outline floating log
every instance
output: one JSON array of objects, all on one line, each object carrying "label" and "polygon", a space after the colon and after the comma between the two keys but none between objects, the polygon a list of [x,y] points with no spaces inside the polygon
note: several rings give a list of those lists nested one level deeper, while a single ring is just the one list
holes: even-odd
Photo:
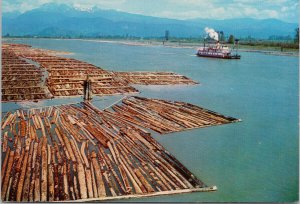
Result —
[{"label": "floating log", "polygon": [[89,198],[93,198],[94,196],[93,190],[92,179],[91,174],[91,170],[86,167],[85,169],[87,170],[85,170],[86,174],[86,180],[87,184],[88,196]]},{"label": "floating log", "polygon": [[84,141],[81,146],[81,150],[80,151],[83,158],[85,164],[87,168],[91,167],[89,166],[89,162],[87,158],[85,153],[86,141]]},{"label": "floating log", "polygon": [[41,181],[41,201],[43,202],[47,201],[47,191],[48,181],[48,177],[47,172],[48,174],[48,169],[47,148],[47,139],[44,135],[42,138],[42,139],[41,158],[42,162]]},{"label": "floating log", "polygon": [[40,140],[37,149],[36,158],[34,170],[35,170],[34,191],[34,201],[36,202],[41,201],[41,197],[40,184],[40,174],[41,174],[40,170],[41,156],[42,144],[42,140]]},{"label": "floating log", "polygon": [[77,165],[78,181],[79,181],[80,195],[81,199],[83,199],[87,198],[87,190],[85,177],[85,173],[83,165],[80,163],[78,164]]},{"label": "floating log", "polygon": [[80,197],[80,195],[78,189],[78,184],[77,177],[78,179],[77,166],[76,164],[73,164],[74,176],[73,175],[74,185],[74,190],[75,196],[78,200]]},{"label": "floating log", "polygon": [[8,147],[8,132],[5,132],[3,137],[2,148],[2,152],[6,152]]},{"label": "floating log", "polygon": [[93,188],[93,193],[94,197],[100,197],[98,195],[98,191],[95,177],[94,168],[92,164],[90,165],[91,171],[92,182]]},{"label": "floating log", "polygon": [[16,199],[17,202],[20,202],[22,197],[23,187],[25,179],[25,175],[27,168],[28,159],[29,155],[29,151],[27,150],[25,150],[25,155],[23,161],[22,168],[18,184],[17,188]]},{"label": "floating log", "polygon": [[35,183],[36,169],[34,169],[36,164],[36,158],[39,145],[39,143],[34,143],[34,147],[32,159],[32,163],[31,161],[32,167],[31,165],[32,176],[30,184],[29,196],[28,200],[31,202],[33,202],[34,198],[34,189],[35,185],[34,185]]},{"label": "floating log", "polygon": [[68,178],[67,173],[67,165],[68,164],[64,163],[63,170],[63,182],[64,186],[63,184],[64,188],[64,200],[68,200],[70,199],[69,190]]},{"label": "floating log", "polygon": [[9,200],[16,200],[17,190],[18,185],[18,181],[20,177],[22,164],[25,155],[25,151],[23,149],[20,156],[15,157],[15,159],[14,163],[16,164],[14,170],[10,173],[12,173],[13,180],[12,181],[11,191],[9,196]]},{"label": "floating log", "polygon": [[25,176],[24,186],[23,189],[22,198],[22,202],[28,202],[29,200],[30,181],[31,177],[32,164],[32,160],[34,149],[36,143],[32,142],[31,141],[30,147],[28,159],[27,168]]},{"label": "floating log", "polygon": [[8,189],[9,179],[10,181],[10,176],[14,161],[15,153],[14,151],[11,151],[9,155],[8,154],[9,158],[6,171],[5,174],[4,179],[2,179],[1,198],[2,196],[3,200],[5,199],[7,190]]},{"label": "floating log", "polygon": [[102,177],[102,173],[101,172],[100,167],[96,158],[97,158],[97,154],[93,151],[91,154],[91,158],[94,170],[96,173],[96,177],[97,187],[98,197],[105,197],[106,195],[105,189]]},{"label": "floating log", "polygon": [[10,151],[11,151],[9,146],[7,151],[4,152],[6,152],[4,162],[3,160],[1,171],[1,181],[3,181],[3,178],[5,174],[8,162],[10,155]]}]

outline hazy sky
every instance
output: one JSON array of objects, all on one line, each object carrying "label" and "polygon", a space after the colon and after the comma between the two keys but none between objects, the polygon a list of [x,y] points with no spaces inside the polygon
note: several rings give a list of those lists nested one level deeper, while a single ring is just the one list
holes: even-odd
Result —
[{"label": "hazy sky", "polygon": [[23,12],[38,7],[43,4],[55,2],[56,3],[62,3],[74,6],[81,9],[88,9],[94,6],[105,9],[113,9],[133,13],[147,15],[180,19],[197,18],[197,17],[204,18],[221,19],[245,17],[260,18],[258,19],[267,18],[275,18],[290,22],[298,22],[299,16],[299,4],[298,0],[62,0],[2,0],[2,7],[4,12],[17,11]]}]

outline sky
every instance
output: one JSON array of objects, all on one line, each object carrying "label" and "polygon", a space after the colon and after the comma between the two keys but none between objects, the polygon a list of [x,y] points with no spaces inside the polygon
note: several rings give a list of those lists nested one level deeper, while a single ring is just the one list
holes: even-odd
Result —
[{"label": "sky", "polygon": [[73,6],[79,9],[87,10],[95,6],[104,9],[113,9],[126,12],[151,16],[164,17],[178,19],[205,18],[214,19],[218,19],[241,18],[248,17],[260,19],[270,18],[274,18],[293,23],[298,22],[299,18],[299,0],[62,0],[2,0],[2,12],[8,12],[15,11],[24,12],[38,7],[46,3],[62,3]]}]

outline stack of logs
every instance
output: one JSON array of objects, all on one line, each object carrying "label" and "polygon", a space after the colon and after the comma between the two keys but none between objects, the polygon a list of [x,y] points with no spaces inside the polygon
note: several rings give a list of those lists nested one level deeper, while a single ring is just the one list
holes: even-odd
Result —
[{"label": "stack of logs", "polygon": [[117,198],[133,195],[145,195],[166,192],[171,194],[181,190],[196,189],[201,189],[206,186],[158,143],[144,129],[125,119],[127,116],[120,117],[119,114],[113,114],[109,111],[102,111],[87,102],[78,104],[17,111],[4,114],[2,120],[2,169],[1,173],[2,189],[2,201],[59,201],[98,198],[104,199],[110,197]]},{"label": "stack of logs", "polygon": [[144,71],[146,72],[114,72],[117,76],[125,81],[129,84],[153,85],[165,85],[184,84],[188,84],[193,85],[198,83],[190,79],[185,76],[177,74],[173,72],[148,72]]},{"label": "stack of logs", "polygon": [[162,134],[179,131],[190,129],[230,123],[240,121],[238,119],[223,115],[188,103],[167,101],[166,100],[150,99],[136,96],[134,97],[130,97],[122,100],[122,105],[115,105],[111,108],[116,112],[114,114],[120,119],[130,122],[139,126],[148,128]]},{"label": "stack of logs", "polygon": [[[21,58],[17,55],[10,49],[5,46],[2,49],[2,101],[16,101],[27,100],[44,99],[51,98],[51,94],[47,91],[47,87],[43,85],[42,80],[43,74],[43,70],[39,69],[34,65]],[[27,46],[20,46],[26,49],[27,49]]]}]

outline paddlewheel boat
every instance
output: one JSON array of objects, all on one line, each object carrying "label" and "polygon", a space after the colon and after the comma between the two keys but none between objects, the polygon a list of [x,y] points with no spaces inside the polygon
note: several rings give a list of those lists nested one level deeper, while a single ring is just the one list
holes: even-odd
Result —
[{"label": "paddlewheel boat", "polygon": [[[220,44],[219,41],[215,44],[210,44],[206,46],[202,47],[198,48],[197,52],[197,56],[202,57],[220,58],[225,59],[240,59],[241,57],[237,52],[237,45],[236,47],[237,41],[235,44],[233,48],[234,49],[229,49],[229,47],[225,45]],[[235,53],[233,53],[234,51],[235,49]]]}]

